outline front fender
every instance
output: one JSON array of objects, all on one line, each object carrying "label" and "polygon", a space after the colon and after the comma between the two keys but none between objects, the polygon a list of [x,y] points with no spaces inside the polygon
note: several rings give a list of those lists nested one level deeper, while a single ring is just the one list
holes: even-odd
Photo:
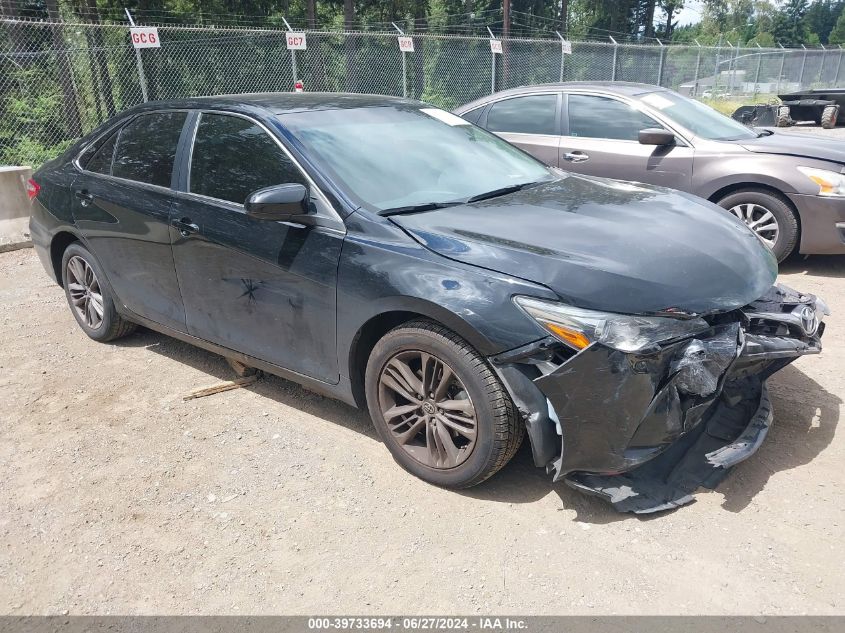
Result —
[{"label": "front fender", "polygon": [[338,346],[339,366],[345,367],[358,332],[368,321],[382,314],[400,311],[420,314],[438,321],[464,338],[481,353],[488,356],[520,346],[543,337],[545,333],[535,322],[523,314],[512,302],[513,295],[526,294],[554,300],[557,296],[545,287],[497,273],[449,260],[426,249],[393,225],[353,214],[347,222],[348,231],[341,256],[338,279]]}]

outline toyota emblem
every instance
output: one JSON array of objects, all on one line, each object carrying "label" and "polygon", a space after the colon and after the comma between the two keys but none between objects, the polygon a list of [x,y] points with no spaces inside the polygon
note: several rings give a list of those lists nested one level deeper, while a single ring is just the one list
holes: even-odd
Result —
[{"label": "toyota emblem", "polygon": [[809,306],[803,306],[799,312],[799,319],[800,317],[802,327],[806,334],[811,336],[815,333],[818,327],[818,322],[815,310]]}]

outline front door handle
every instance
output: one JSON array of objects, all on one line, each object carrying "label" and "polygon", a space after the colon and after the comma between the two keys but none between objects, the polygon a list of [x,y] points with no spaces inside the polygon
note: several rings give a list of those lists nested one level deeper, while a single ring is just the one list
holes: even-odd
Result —
[{"label": "front door handle", "polygon": [[589,160],[589,155],[583,152],[579,151],[574,151],[572,152],[568,152],[564,154],[564,159],[570,162],[575,162],[573,163],[582,162]]},{"label": "front door handle", "polygon": [[74,191],[74,196],[80,200],[80,204],[84,207],[89,206],[94,201],[94,196],[86,190],[83,189]]},{"label": "front door handle", "polygon": [[173,219],[170,224],[177,229],[183,237],[187,237],[199,231],[199,226],[191,222],[190,218],[182,218],[181,220]]}]

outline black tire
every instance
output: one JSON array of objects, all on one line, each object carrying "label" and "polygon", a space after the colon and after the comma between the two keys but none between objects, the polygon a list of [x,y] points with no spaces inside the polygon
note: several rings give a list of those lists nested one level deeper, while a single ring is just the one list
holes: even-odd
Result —
[{"label": "black tire", "polygon": [[[125,336],[135,331],[137,325],[122,318],[115,309],[113,295],[101,267],[96,259],[80,242],[74,242],[67,247],[62,258],[62,281],[68,303],[72,314],[83,331],[91,338],[99,342],[108,342]],[[98,283],[99,294],[102,299],[102,316],[98,323],[89,324],[80,312],[85,310],[74,305],[71,283],[74,279],[74,274],[69,268],[71,260],[82,260],[93,272]]]},{"label": "black tire", "polygon": [[824,107],[820,122],[822,129],[832,129],[836,127],[839,110],[839,105],[830,105]]},{"label": "black tire", "polygon": [[755,205],[769,211],[774,217],[778,226],[778,234],[771,248],[779,263],[785,260],[794,250],[798,242],[799,234],[799,225],[797,216],[791,205],[783,196],[767,190],[749,188],[729,194],[716,202],[725,209],[730,210],[740,206]]},{"label": "black tire", "polygon": [[788,106],[778,106],[776,115],[776,119],[775,123],[776,127],[791,127],[794,123],[790,115],[790,110]]},{"label": "black tire", "polygon": [[[368,408],[377,431],[396,461],[409,472],[430,483],[448,488],[467,488],[481,483],[505,466],[517,451],[524,437],[525,429],[516,407],[501,382],[483,357],[469,344],[449,329],[429,320],[416,320],[394,328],[377,342],[370,355],[366,370],[365,385]],[[450,368],[465,391],[474,410],[476,428],[475,443],[465,461],[453,467],[436,468],[418,461],[399,442],[389,428],[384,416],[380,399],[383,388],[381,378],[387,364],[399,354],[418,352],[431,355]],[[425,436],[425,431],[420,431],[417,437]]]}]

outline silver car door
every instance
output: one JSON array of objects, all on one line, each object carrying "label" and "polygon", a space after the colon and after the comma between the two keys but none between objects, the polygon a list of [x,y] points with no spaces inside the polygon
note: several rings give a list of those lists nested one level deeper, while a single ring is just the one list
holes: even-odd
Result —
[{"label": "silver car door", "polygon": [[685,190],[689,188],[695,150],[677,135],[674,144],[665,146],[645,145],[638,141],[639,130],[650,128],[666,129],[661,123],[624,101],[604,95],[572,93],[564,95],[563,110],[566,114],[560,146],[560,167],[570,171],[625,180],[642,182]]}]

